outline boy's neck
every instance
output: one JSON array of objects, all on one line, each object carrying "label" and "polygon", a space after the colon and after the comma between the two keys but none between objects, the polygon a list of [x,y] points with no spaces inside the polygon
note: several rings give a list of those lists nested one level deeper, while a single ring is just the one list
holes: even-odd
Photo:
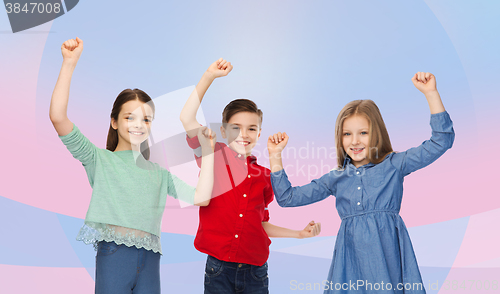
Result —
[{"label": "boy's neck", "polygon": [[250,156],[252,156],[251,152],[252,152],[253,149],[249,151],[250,152],[246,154],[240,153],[237,151],[233,149],[231,145],[228,145],[229,148],[236,153],[241,155],[245,157],[245,159]]}]

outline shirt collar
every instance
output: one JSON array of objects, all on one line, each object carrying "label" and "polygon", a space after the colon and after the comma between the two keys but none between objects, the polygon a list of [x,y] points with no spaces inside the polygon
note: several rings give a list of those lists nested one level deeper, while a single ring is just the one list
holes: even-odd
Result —
[{"label": "shirt collar", "polygon": [[[341,168],[345,169],[346,165],[347,165],[351,164],[352,160],[347,154],[344,160],[343,167]],[[361,167],[371,167],[376,165],[374,164],[370,162],[366,164]],[[390,154],[390,153],[385,156],[384,161]]]},{"label": "shirt collar", "polygon": [[[352,163],[352,160],[347,154],[344,160],[343,167],[344,170],[346,166],[347,165],[351,164],[356,168]],[[376,165],[370,162],[362,166],[359,167],[366,167],[364,168],[369,167]]]},{"label": "shirt collar", "polygon": [[[229,156],[227,157],[232,156],[234,159],[243,161],[245,159],[244,155],[240,154],[237,152],[233,150],[227,145],[226,144],[227,149],[226,147],[227,152],[225,153]],[[257,162],[257,158],[255,156],[251,155],[246,158],[246,159],[249,163],[253,164]]]}]

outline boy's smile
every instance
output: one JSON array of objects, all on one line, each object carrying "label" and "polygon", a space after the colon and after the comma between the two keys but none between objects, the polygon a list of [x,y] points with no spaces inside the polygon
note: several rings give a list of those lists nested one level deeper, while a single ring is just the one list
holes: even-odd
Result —
[{"label": "boy's smile", "polygon": [[260,123],[260,117],[256,113],[246,112],[240,112],[235,114],[234,114],[226,125],[221,127],[222,137],[227,139],[229,147],[236,152],[250,157],[251,153],[261,134]]}]

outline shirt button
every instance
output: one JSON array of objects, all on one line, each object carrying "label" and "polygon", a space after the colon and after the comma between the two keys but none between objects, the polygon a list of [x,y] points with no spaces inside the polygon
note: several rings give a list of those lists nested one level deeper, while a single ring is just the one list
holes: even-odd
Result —
[{"label": "shirt button", "polygon": [[358,191],[359,190],[362,188],[358,187]]},{"label": "shirt button", "polygon": [[240,217],[243,217],[243,214],[239,214]]},{"label": "shirt button", "polygon": [[238,235],[235,235],[235,238],[238,238]]},{"label": "shirt button", "polygon": [[247,165],[247,162],[245,162],[245,165]]},{"label": "shirt button", "polygon": [[247,195],[245,194],[243,194],[243,197],[247,197]]},{"label": "shirt button", "polygon": [[359,171],[355,172],[358,174],[359,174]]},{"label": "shirt button", "polygon": [[242,264],[239,264],[238,267],[241,268],[242,266]]},{"label": "shirt button", "polygon": [[238,154],[238,157],[241,157],[241,154]]},{"label": "shirt button", "polygon": [[251,178],[251,175],[248,175],[248,178]]},{"label": "shirt button", "polygon": [[360,205],[360,202],[357,202],[357,205]]}]

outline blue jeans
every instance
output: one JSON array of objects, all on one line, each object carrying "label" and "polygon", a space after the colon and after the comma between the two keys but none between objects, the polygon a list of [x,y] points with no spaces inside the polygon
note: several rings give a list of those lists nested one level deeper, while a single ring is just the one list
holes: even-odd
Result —
[{"label": "blue jeans", "polygon": [[227,294],[232,293],[255,294],[265,294],[269,293],[268,288],[268,266],[267,261],[263,266],[258,266],[247,264],[228,262],[222,261],[214,257],[209,255],[207,259],[205,271],[205,294]]},{"label": "blue jeans", "polygon": [[153,293],[160,294],[160,254],[143,248],[139,249],[135,247],[128,247],[125,245],[118,245],[114,242],[107,242],[101,241],[98,245],[98,249],[96,257],[96,267],[95,294],[115,294],[134,293],[132,294]]}]

